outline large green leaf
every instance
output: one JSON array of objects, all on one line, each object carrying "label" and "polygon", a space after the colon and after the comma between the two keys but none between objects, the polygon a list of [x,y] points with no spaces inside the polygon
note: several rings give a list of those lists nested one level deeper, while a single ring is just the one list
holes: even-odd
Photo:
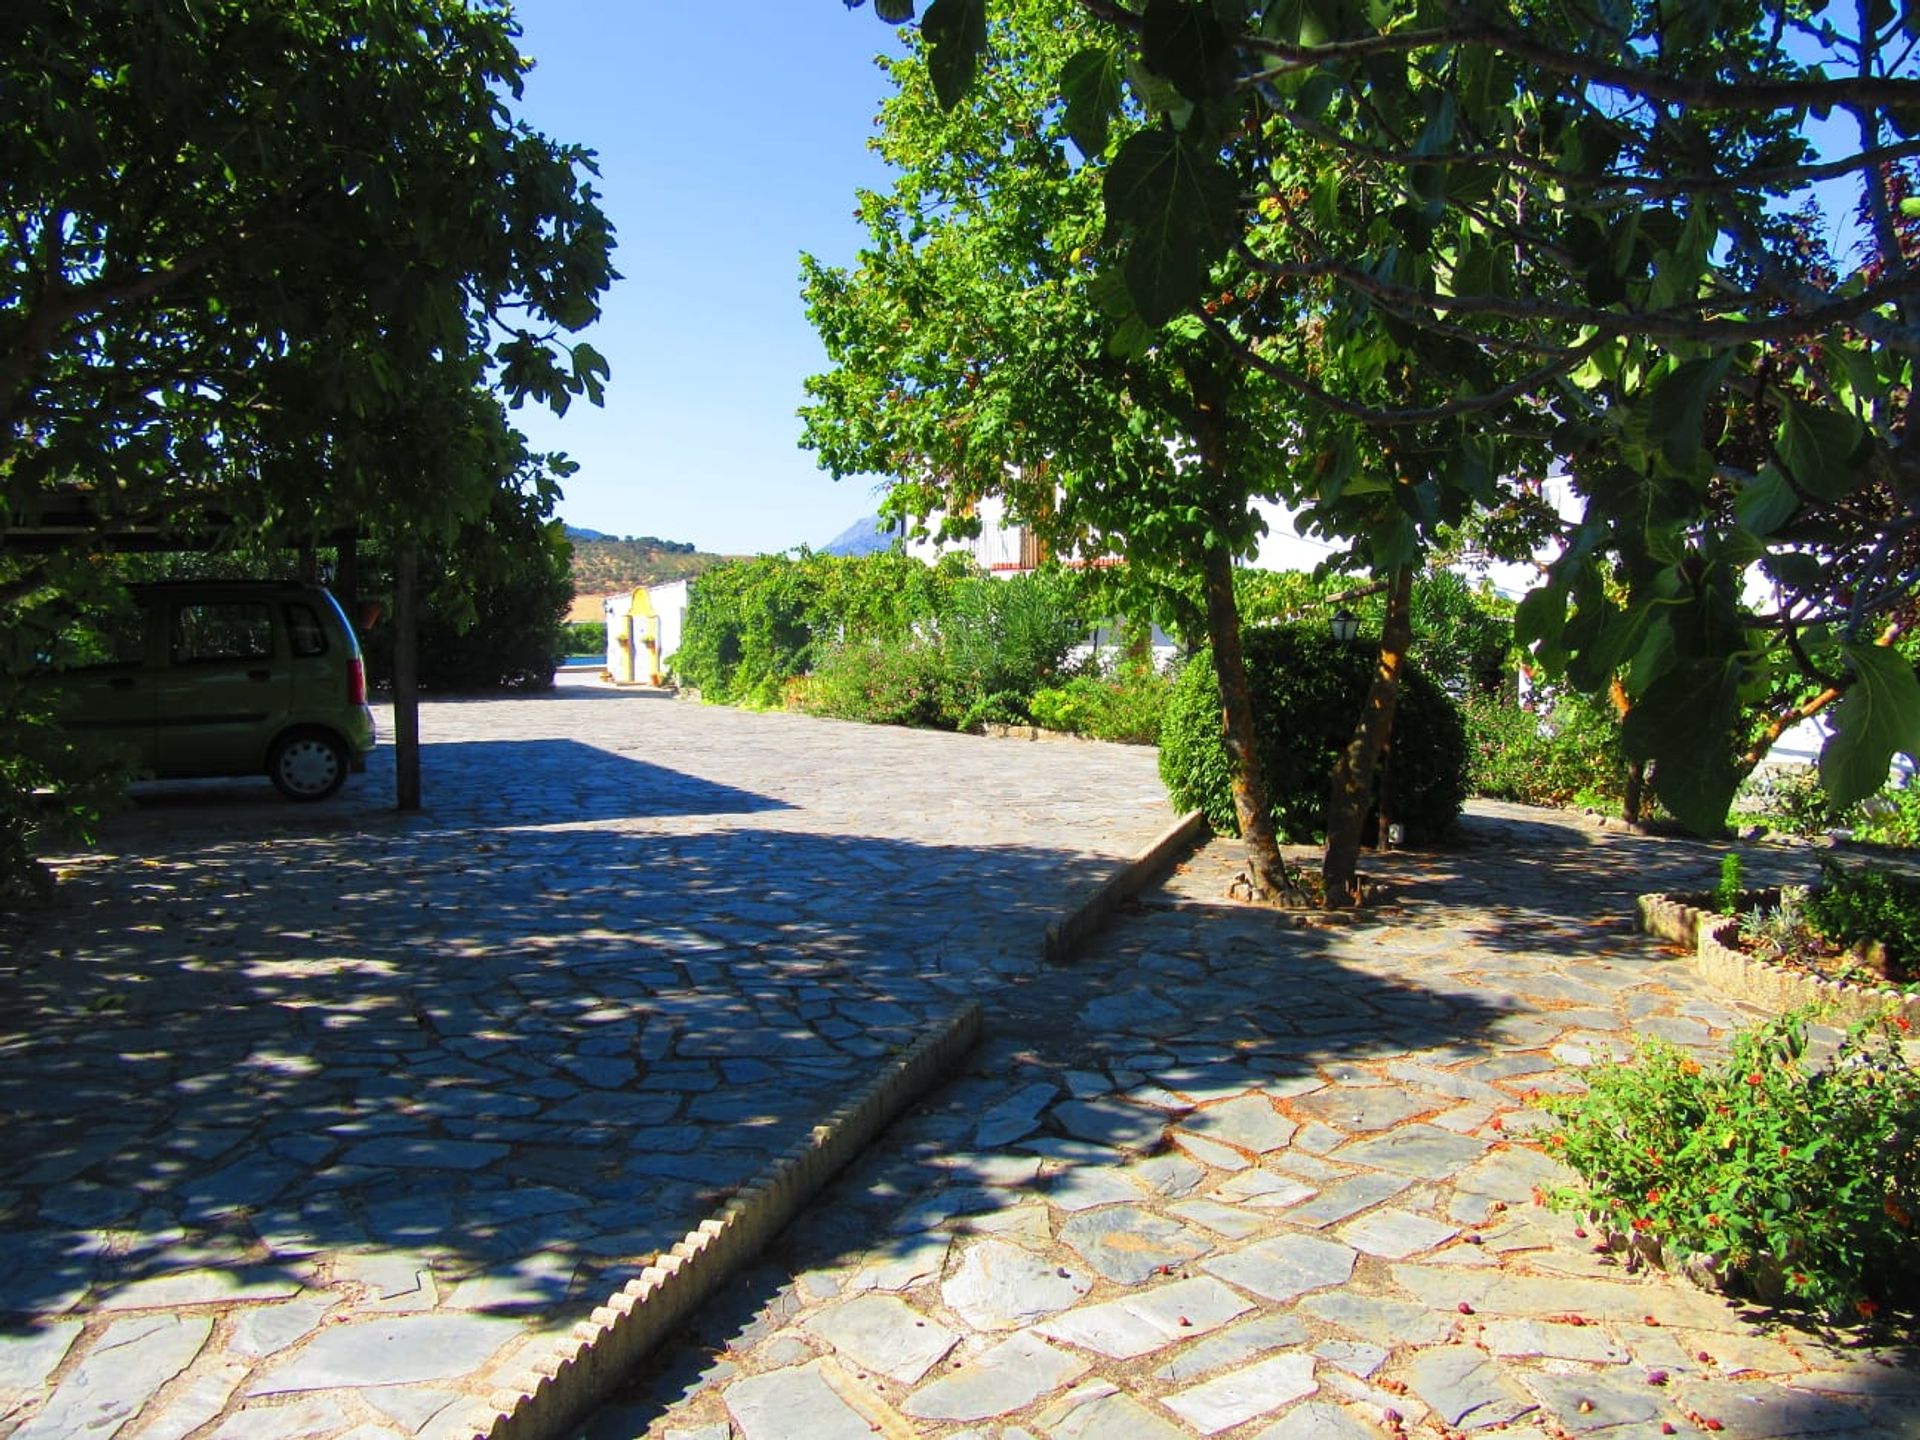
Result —
[{"label": "large green leaf", "polygon": [[1683,661],[1652,682],[1625,717],[1621,737],[1629,755],[1653,764],[1653,786],[1659,799],[1687,829],[1705,837],[1721,834],[1739,779],[1732,760],[1732,734],[1737,719],[1742,668],[1737,659]]},{"label": "large green leaf", "polygon": [[1651,396],[1646,416],[1650,439],[1658,444],[1665,459],[1677,469],[1685,469],[1692,464],[1701,451],[1706,405],[1720,392],[1735,354],[1729,350],[1714,356],[1684,361],[1655,386]]},{"label": "large green leaf", "polygon": [[1891,647],[1855,644],[1843,648],[1856,679],[1832,714],[1833,733],[1823,748],[1818,765],[1822,784],[1836,805],[1853,804],[1879,791],[1887,782],[1892,759],[1897,751],[1920,760],[1920,684],[1912,664]]},{"label": "large green leaf", "polygon": [[1778,448],[1794,480],[1809,494],[1828,500],[1842,499],[1865,479],[1865,468],[1857,462],[1865,437],[1865,429],[1852,415],[1832,407],[1812,405],[1791,398],[1785,403],[1783,420],[1777,435]]},{"label": "large green leaf", "polygon": [[1741,486],[1735,497],[1734,507],[1736,519],[1742,528],[1754,536],[1770,535],[1799,508],[1799,499],[1785,475],[1772,465],[1767,465],[1755,476]]},{"label": "large green leaf", "polygon": [[1143,320],[1152,325],[1162,324],[1192,304],[1202,291],[1211,262],[1226,251],[1233,224],[1236,193],[1232,177],[1217,154],[1187,143],[1179,133],[1155,130],[1136,133],[1120,146],[1103,184],[1108,216],[1129,234],[1132,243],[1123,268],[1133,300]]},{"label": "large green leaf", "polygon": [[1236,58],[1232,40],[1208,5],[1190,0],[1149,0],[1141,17],[1141,56],[1148,69],[1172,82],[1183,96],[1196,103],[1225,96],[1232,87]]},{"label": "large green leaf", "polygon": [[986,51],[986,0],[934,0],[920,25],[929,46],[928,65],[937,98],[944,108],[953,109],[970,89],[979,59]]},{"label": "large green leaf", "polygon": [[1111,118],[1120,108],[1122,97],[1122,76],[1118,57],[1110,50],[1088,49],[1073,55],[1061,69],[1060,87],[1066,102],[1065,123],[1069,134],[1084,156],[1090,159],[1103,155],[1107,145]]}]

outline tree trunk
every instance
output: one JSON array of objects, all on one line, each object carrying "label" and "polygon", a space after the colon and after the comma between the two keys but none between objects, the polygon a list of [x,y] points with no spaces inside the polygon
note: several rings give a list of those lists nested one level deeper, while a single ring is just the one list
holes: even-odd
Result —
[{"label": "tree trunk", "polygon": [[1628,761],[1622,804],[1622,819],[1628,826],[1637,828],[1641,825],[1646,793],[1646,762],[1638,759]]},{"label": "tree trunk", "polygon": [[1353,738],[1337,758],[1330,782],[1327,845],[1323,865],[1326,901],[1331,906],[1358,905],[1361,895],[1357,870],[1363,827],[1370,806],[1376,763],[1390,738],[1406,653],[1411,643],[1411,569],[1396,571],[1387,590],[1387,606],[1377,665]]},{"label": "tree trunk", "polygon": [[1249,864],[1249,882],[1256,898],[1273,901],[1294,890],[1280,852],[1256,742],[1253,708],[1241,641],[1239,614],[1233,587],[1233,558],[1223,543],[1209,546],[1202,561],[1207,624],[1221,703],[1223,738],[1230,767],[1234,805]]},{"label": "tree trunk", "polygon": [[419,811],[422,803],[421,788],[418,692],[417,607],[418,551],[410,540],[399,540],[396,557],[393,674],[396,775],[396,808],[403,812]]}]

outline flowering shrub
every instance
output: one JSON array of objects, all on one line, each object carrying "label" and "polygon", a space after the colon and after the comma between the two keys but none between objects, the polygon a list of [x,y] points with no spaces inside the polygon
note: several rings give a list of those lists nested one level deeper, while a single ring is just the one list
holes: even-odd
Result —
[{"label": "flowering shrub", "polygon": [[1031,696],[1030,708],[1035,723],[1046,728],[1070,732],[1095,739],[1134,744],[1156,744],[1173,681],[1145,667],[1133,667],[1113,676],[1075,676],[1058,686],[1040,689]]},{"label": "flowering shrub", "polygon": [[1552,1195],[1556,1207],[1583,1210],[1600,1225],[1675,1264],[1700,1255],[1734,1286],[1764,1295],[1776,1292],[1832,1316],[1873,1315],[1896,1298],[1910,1308],[1920,1286],[1920,1076],[1900,1053],[1905,1021],[1883,1021],[1856,1028],[1826,1065],[1806,1065],[1804,1022],[1788,1015],[1735,1035],[1727,1059],[1710,1064],[1668,1043],[1649,1039],[1633,1063],[1596,1066],[1586,1095],[1549,1097],[1539,1102],[1561,1122],[1546,1140],[1585,1182]]}]

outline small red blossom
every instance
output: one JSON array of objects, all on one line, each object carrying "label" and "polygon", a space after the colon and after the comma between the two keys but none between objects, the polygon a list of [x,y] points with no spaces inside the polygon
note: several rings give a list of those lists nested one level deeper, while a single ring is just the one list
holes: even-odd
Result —
[{"label": "small red blossom", "polygon": [[1880,1309],[1878,1302],[1868,1297],[1863,1297],[1855,1301],[1855,1310],[1864,1318],[1871,1319]]},{"label": "small red blossom", "polygon": [[1644,1232],[1652,1228],[1654,1221],[1645,1217],[1639,1217],[1632,1220],[1631,1227],[1635,1232]]},{"label": "small red blossom", "polygon": [[1764,1083],[1764,1076],[1758,1072],[1752,1072],[1747,1075],[1746,1079],[1746,1083],[1751,1086],[1758,1086]]},{"label": "small red blossom", "polygon": [[1646,1202],[1649,1204],[1658,1204],[1661,1199],[1662,1192],[1656,1188],[1654,1189],[1649,1189],[1646,1194]]}]

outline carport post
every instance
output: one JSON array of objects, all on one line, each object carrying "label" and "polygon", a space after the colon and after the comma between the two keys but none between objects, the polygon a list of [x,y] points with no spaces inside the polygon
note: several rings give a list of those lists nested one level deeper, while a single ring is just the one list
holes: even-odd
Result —
[{"label": "carport post", "polygon": [[421,790],[417,680],[417,623],[416,608],[417,548],[411,543],[403,543],[398,550],[395,581],[394,653],[393,672],[396,776],[396,808],[404,813],[421,809]]}]

